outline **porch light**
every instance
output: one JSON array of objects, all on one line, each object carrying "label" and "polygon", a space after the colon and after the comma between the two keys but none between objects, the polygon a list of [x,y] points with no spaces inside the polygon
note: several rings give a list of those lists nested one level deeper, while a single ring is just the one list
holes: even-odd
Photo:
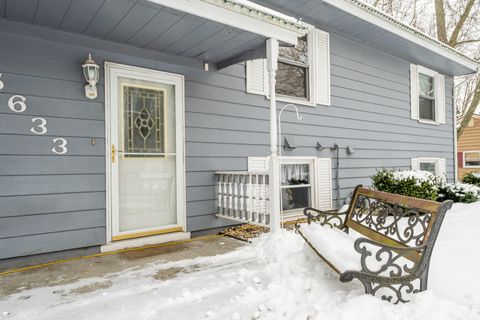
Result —
[{"label": "porch light", "polygon": [[96,85],[99,79],[99,67],[92,58],[90,53],[89,56],[82,66],[84,76],[88,84],[85,85],[85,96],[90,99],[94,99],[97,98],[97,89]]}]

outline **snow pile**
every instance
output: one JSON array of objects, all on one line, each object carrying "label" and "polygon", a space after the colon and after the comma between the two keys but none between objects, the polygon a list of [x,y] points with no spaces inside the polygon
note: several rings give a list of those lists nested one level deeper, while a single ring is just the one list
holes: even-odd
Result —
[{"label": "snow pile", "polygon": [[[59,286],[33,289],[9,296],[0,301],[0,319],[66,320],[71,319],[129,319],[222,319],[249,319],[327,320],[418,319],[427,320],[450,319],[467,320],[480,319],[480,281],[477,275],[480,262],[480,241],[478,241],[480,226],[480,202],[472,204],[456,204],[446,217],[432,259],[428,291],[415,295],[413,301],[406,304],[392,305],[376,297],[365,295],[360,282],[340,283],[337,274],[322,262],[304,243],[300,236],[292,232],[265,235],[251,244],[226,254],[212,257],[203,257],[175,262],[158,261],[140,269],[134,268],[100,278],[85,279],[78,282]],[[184,270],[176,278],[165,280],[155,280],[154,275],[160,271],[172,268]],[[111,282],[111,286],[81,294],[74,290],[99,282]]]},{"label": "snow pile", "polygon": [[474,186],[476,185],[461,183],[447,183],[443,185],[458,195],[468,193],[472,193],[478,196],[480,196],[480,187]]},{"label": "snow pile", "polygon": [[414,179],[417,183],[417,185],[419,185],[423,182],[433,183],[435,180],[435,175],[427,171],[415,170],[405,170],[401,171],[397,171],[393,172],[393,178],[396,180],[401,180]]},{"label": "snow pile", "polygon": [[470,173],[476,178],[480,178],[480,172],[473,172],[475,173]]}]

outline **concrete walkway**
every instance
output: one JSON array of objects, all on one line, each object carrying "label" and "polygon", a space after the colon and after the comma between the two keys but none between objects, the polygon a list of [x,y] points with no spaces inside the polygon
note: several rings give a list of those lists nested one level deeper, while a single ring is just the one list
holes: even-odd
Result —
[{"label": "concrete walkway", "polygon": [[[83,278],[102,277],[109,274],[133,268],[138,270],[149,263],[160,261],[164,262],[195,258],[202,256],[212,256],[225,253],[241,246],[246,243],[227,237],[215,237],[211,238],[205,237],[189,242],[177,244],[164,244],[156,247],[140,248],[135,250],[70,261],[0,276],[0,301],[12,294],[35,288],[61,285],[75,282]],[[77,288],[75,293],[83,293],[90,292],[100,289],[104,289],[109,286],[108,281]],[[159,271],[154,277],[158,280],[164,280],[174,277],[181,269],[167,269]]]}]

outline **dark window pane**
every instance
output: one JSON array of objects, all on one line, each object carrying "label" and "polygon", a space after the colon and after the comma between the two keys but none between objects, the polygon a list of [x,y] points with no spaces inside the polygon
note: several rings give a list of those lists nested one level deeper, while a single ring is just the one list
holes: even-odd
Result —
[{"label": "dark window pane", "polygon": [[419,100],[419,115],[420,119],[430,120],[435,121],[435,101],[427,98],[420,97]]},{"label": "dark window pane", "polygon": [[310,187],[301,187],[297,188],[288,188],[282,189],[282,211],[297,209],[305,208],[310,206]]},{"label": "dark window pane", "polygon": [[306,39],[306,35],[305,37],[299,38],[298,41],[297,45],[294,47],[280,47],[279,50],[279,57],[282,58],[297,62],[303,63],[304,64],[308,64],[308,45]]},{"label": "dark window pane", "polygon": [[276,78],[276,93],[282,95],[297,97],[307,98],[307,68],[303,67],[295,66],[281,62],[278,62],[278,68]]},{"label": "dark window pane", "polygon": [[420,73],[419,76],[419,81],[420,95],[427,97],[434,97],[434,78]]},{"label": "dark window pane", "polygon": [[433,174],[436,174],[436,167],[435,163],[427,162],[421,162],[420,165],[420,170],[425,171],[427,171]]}]

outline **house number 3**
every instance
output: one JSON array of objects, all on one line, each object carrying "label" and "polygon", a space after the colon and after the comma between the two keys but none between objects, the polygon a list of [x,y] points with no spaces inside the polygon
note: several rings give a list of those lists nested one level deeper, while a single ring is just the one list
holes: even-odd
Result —
[{"label": "house number 3", "polygon": [[63,138],[54,138],[53,141],[55,145],[51,150],[53,152],[60,155],[66,154],[68,150],[66,146],[67,144],[67,140]]},{"label": "house number 3", "polygon": [[36,134],[41,135],[45,134],[48,131],[46,126],[47,122],[46,119],[42,118],[32,118],[31,120],[34,125],[30,130],[31,132]]}]

